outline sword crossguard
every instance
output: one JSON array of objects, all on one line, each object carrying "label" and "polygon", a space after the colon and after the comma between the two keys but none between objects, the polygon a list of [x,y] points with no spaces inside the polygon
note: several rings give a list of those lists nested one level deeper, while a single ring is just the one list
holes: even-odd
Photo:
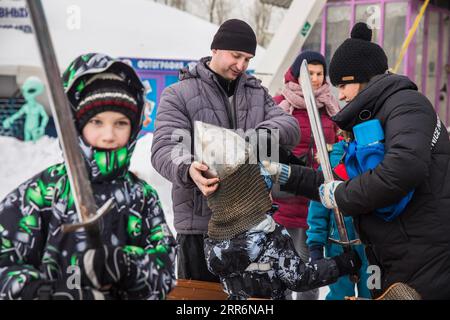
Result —
[{"label": "sword crossguard", "polygon": [[331,238],[328,239],[328,240],[333,243],[338,244],[344,246],[350,246],[363,244],[362,243],[360,239],[357,239],[349,241],[343,241]]},{"label": "sword crossguard", "polygon": [[107,201],[97,210],[96,214],[92,215],[86,220],[80,223],[70,224],[64,224],[62,227],[62,231],[65,233],[74,232],[79,229],[84,228],[88,228],[98,222],[98,220],[111,210],[114,200],[115,199],[111,198]]}]

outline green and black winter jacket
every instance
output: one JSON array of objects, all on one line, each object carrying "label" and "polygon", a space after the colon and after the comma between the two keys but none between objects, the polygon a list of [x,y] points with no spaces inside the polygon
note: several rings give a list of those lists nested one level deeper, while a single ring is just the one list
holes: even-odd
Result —
[{"label": "green and black winter jacket", "polygon": [[[7,196],[0,204],[0,299],[38,299],[41,285],[68,279],[72,274],[71,266],[76,265],[78,254],[87,250],[86,233],[83,228],[73,233],[62,233],[62,225],[79,222],[70,188],[64,163],[50,167],[21,185]],[[172,289],[175,283],[174,266],[176,243],[166,224],[162,208],[156,192],[151,186],[139,179],[127,169],[118,177],[104,181],[91,182],[95,200],[98,208],[111,198],[115,199],[113,207],[98,223],[103,244],[121,248],[130,255],[139,269],[136,285],[125,296],[129,299],[164,299],[166,294]],[[99,298],[123,298],[123,296],[113,296],[111,292],[102,292]],[[82,294],[71,295],[70,290],[65,293],[69,299],[83,299]],[[121,163],[106,158],[107,163]],[[104,165],[103,169],[107,171],[111,169]]]}]

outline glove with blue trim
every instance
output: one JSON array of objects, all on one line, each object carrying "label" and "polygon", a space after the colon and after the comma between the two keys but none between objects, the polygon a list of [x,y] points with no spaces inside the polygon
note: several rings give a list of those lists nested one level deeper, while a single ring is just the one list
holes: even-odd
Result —
[{"label": "glove with blue trim", "polygon": [[274,183],[278,183],[281,185],[286,184],[289,179],[291,171],[291,167],[288,165],[280,163],[263,160],[262,163],[263,166],[266,171],[270,176],[273,182]]},{"label": "glove with blue trim", "polygon": [[335,192],[338,186],[344,182],[342,181],[330,181],[332,182],[327,182],[323,184],[319,187],[319,193],[321,201],[321,202],[326,208],[330,209],[337,208],[337,204],[335,198]]}]

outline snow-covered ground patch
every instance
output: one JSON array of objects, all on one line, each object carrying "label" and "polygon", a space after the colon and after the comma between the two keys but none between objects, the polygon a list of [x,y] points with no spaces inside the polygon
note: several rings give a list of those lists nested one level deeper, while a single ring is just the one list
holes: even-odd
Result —
[{"label": "snow-covered ground patch", "polygon": [[62,161],[62,156],[58,141],[57,139],[46,136],[35,142],[24,142],[11,137],[0,136],[0,199],[2,199],[20,184],[51,165],[58,163]]}]

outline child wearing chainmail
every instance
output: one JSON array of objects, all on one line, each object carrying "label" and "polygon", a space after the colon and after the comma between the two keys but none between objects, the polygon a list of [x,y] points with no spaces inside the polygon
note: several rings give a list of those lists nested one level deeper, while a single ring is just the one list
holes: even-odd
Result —
[{"label": "child wearing chainmail", "polygon": [[[284,227],[276,223],[272,217],[275,210],[272,204],[270,194],[271,182],[270,177],[259,164],[248,161],[251,151],[245,150],[246,157],[245,161],[235,164],[231,170],[224,170],[217,174],[220,180],[218,190],[207,197],[207,202],[213,213],[208,226],[208,233],[204,243],[205,256],[209,271],[220,277],[225,292],[229,295],[229,299],[246,299],[252,297],[274,299],[285,299],[284,293],[287,288],[293,291],[306,291],[335,282],[340,276],[354,273],[359,269],[361,262],[358,256],[351,252],[329,259],[325,258],[317,261],[312,264],[301,260],[288,233]],[[204,162],[211,169],[214,165],[214,161]]]}]

